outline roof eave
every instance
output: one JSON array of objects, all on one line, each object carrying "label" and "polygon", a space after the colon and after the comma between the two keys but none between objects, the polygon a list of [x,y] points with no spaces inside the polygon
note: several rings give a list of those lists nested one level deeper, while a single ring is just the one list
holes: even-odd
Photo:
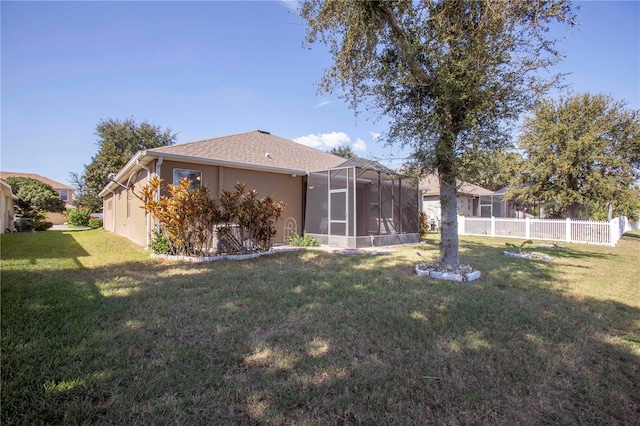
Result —
[{"label": "roof eave", "polygon": [[146,156],[146,151],[138,151],[129,161],[103,189],[97,194],[101,197],[104,197],[108,193],[113,191],[114,187],[118,187],[120,182],[131,172],[135,170],[136,167],[141,167],[138,161]]},{"label": "roof eave", "polygon": [[10,198],[14,200],[15,201],[19,200],[18,199],[17,195],[13,194],[11,186],[7,183],[4,180],[0,179],[0,185],[5,187],[9,192]]},{"label": "roof eave", "polygon": [[135,167],[141,167],[139,163],[143,163],[148,164],[152,161],[161,157],[165,160],[176,161],[195,164],[215,165],[219,166],[249,170],[260,171],[283,174],[303,176],[309,174],[306,170],[253,164],[206,158],[169,153],[151,151],[146,149],[145,151],[140,151],[122,168],[111,182],[100,191],[99,196],[104,197],[107,193],[112,192],[114,188],[119,186],[117,182],[124,181],[131,172],[135,171]]},{"label": "roof eave", "polygon": [[246,163],[199,157],[177,154],[148,151],[146,155],[152,155],[156,157],[162,157],[166,160],[170,160],[196,164],[200,164],[215,165],[234,168],[258,171],[263,171],[275,173],[285,174],[308,175],[307,171],[302,169],[286,168],[271,166]]}]

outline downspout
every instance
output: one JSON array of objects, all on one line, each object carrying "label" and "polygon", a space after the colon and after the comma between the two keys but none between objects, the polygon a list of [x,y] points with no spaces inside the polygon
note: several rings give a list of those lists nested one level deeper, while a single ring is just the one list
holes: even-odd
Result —
[{"label": "downspout", "polygon": [[[146,228],[146,248],[150,248],[151,238],[150,236],[151,232],[151,218],[149,212],[145,210]],[[141,163],[139,159],[135,161],[137,165],[146,171],[146,175],[147,183],[149,182],[150,172],[150,168],[142,164]]]},{"label": "downspout", "polygon": [[109,189],[109,191],[112,195],[113,199],[112,220],[112,232],[116,233],[116,213],[117,209],[116,200],[116,195],[114,191]]},{"label": "downspout", "polygon": [[381,181],[380,177],[381,175],[379,171],[377,172],[378,178],[378,232],[377,230],[379,237],[381,234],[382,211],[382,200]]},{"label": "downspout", "polygon": [[[155,168],[155,174],[157,175],[158,179],[161,179],[161,167],[163,163],[163,156],[159,156],[156,163]],[[156,201],[160,201],[160,189],[156,194]]]},{"label": "downspout", "polygon": [[[159,180],[160,178],[161,180],[161,168],[164,159],[163,156],[159,156],[156,162],[155,169],[155,173]],[[161,196],[160,194],[161,190],[160,186],[157,191],[155,197],[156,197],[156,201],[159,201]],[[159,223],[156,223],[156,228],[158,232],[160,231],[160,227]],[[151,225],[148,226],[151,227]]]},{"label": "downspout", "polygon": [[403,201],[402,196],[402,179],[401,176],[398,180],[398,196],[399,202],[398,200],[399,212],[399,224],[400,234],[403,234],[403,221],[404,211],[402,201]]}]

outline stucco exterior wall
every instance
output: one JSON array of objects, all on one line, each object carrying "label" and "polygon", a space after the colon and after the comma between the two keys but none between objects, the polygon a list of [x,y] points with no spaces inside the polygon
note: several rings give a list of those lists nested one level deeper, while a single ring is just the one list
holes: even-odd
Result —
[{"label": "stucco exterior wall", "polygon": [[223,180],[221,183],[222,189],[228,190],[232,190],[237,182],[244,182],[247,186],[247,190],[255,189],[260,197],[270,195],[277,201],[284,201],[285,207],[281,219],[277,224],[277,233],[274,242],[283,242],[289,236],[294,233],[301,235],[303,231],[302,226],[303,198],[303,179],[301,176],[291,177],[293,175],[272,173],[229,168],[223,168],[222,173]]},{"label": "stucco exterior wall", "polygon": [[[458,212],[462,212],[465,216],[479,216],[478,199],[472,196],[464,194],[458,194],[457,199],[457,208]],[[432,216],[439,219],[441,215],[440,200],[438,195],[424,195],[422,199],[422,211],[426,213],[428,217]]]},{"label": "stucco exterior wall", "polygon": [[[257,171],[210,165],[204,165],[171,161],[163,161],[158,168],[155,162],[148,165],[151,173],[159,172],[159,176],[163,181],[163,185],[173,184],[173,177],[174,169],[182,169],[198,171],[202,172],[202,183],[210,189],[211,193],[217,196],[222,190],[233,190],[237,182],[245,182],[247,191],[255,189],[260,197],[270,195],[277,201],[282,201],[286,204],[282,216],[277,225],[277,234],[273,242],[283,241],[293,233],[302,234],[303,198],[303,177],[286,174]],[[148,230],[152,230],[155,225],[142,208],[142,202],[129,190],[118,188],[113,192],[106,195],[103,199],[103,225],[106,230],[118,233],[139,244],[144,246],[148,245]],[[141,187],[148,182],[145,170],[141,171],[136,179],[134,191],[139,194]]]},{"label": "stucco exterior wall", "polygon": [[261,198],[270,194],[276,201],[282,201],[286,204],[281,219],[277,224],[277,234],[273,242],[281,242],[294,232],[300,234],[302,233],[303,191],[303,177],[284,174],[208,165],[202,165],[172,161],[163,161],[160,170],[160,177],[164,180],[163,184],[174,184],[173,179],[174,169],[182,169],[202,171],[202,183],[209,188],[212,194],[218,194],[224,190],[232,191],[237,182],[244,182],[247,190],[256,190]]},{"label": "stucco exterior wall", "polygon": [[474,210],[474,198],[465,194],[458,194],[458,213],[462,212],[466,216],[475,216],[477,215]]},{"label": "stucco exterior wall", "polygon": [[59,225],[63,224],[67,221],[67,217],[62,213],[54,213],[50,212],[48,213],[47,213],[44,220],[52,223],[55,225]]},{"label": "stucco exterior wall", "polygon": [[117,233],[143,246],[147,246],[147,216],[145,211],[141,207],[143,202],[134,194],[139,194],[141,186],[145,185],[147,181],[146,171],[142,171],[132,180],[134,184],[132,189],[119,188],[112,193],[103,198],[103,223],[104,229]]},{"label": "stucco exterior wall", "polygon": [[6,228],[12,230],[14,227],[13,223],[14,213],[14,201],[11,197],[8,190],[5,193],[5,189],[3,186],[0,196],[0,234],[5,232]]}]

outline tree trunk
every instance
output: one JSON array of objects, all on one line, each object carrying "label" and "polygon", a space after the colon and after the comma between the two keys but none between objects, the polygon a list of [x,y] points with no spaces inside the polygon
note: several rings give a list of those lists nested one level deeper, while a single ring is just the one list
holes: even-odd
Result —
[{"label": "tree trunk", "polygon": [[439,171],[441,214],[441,236],[440,259],[440,265],[457,270],[459,268],[458,235],[457,206],[457,190],[455,173],[447,169]]}]

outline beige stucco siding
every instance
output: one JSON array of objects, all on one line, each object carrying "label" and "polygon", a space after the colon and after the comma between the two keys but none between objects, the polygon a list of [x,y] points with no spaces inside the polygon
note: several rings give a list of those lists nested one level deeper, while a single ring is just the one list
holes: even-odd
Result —
[{"label": "beige stucco siding", "polygon": [[[202,181],[204,185],[208,187],[213,194],[219,193],[219,167],[211,165],[202,165],[172,161],[163,161],[160,172],[160,176],[163,181],[163,186],[178,183],[173,181],[173,175],[174,169],[180,169],[200,171],[202,172]],[[165,191],[162,195],[166,195]]]},{"label": "beige stucco siding", "polygon": [[237,182],[245,182],[247,190],[255,189],[260,197],[270,195],[277,201],[284,201],[285,207],[281,219],[277,224],[277,233],[275,241],[280,243],[293,233],[302,234],[302,197],[303,191],[302,186],[303,178],[300,176],[293,177],[287,174],[271,173],[247,170],[228,168],[223,168],[222,173],[223,178],[222,187],[226,190],[232,190]]},{"label": "beige stucco siding", "polygon": [[244,182],[247,190],[256,190],[261,198],[269,194],[277,201],[283,201],[286,205],[281,219],[277,224],[277,235],[274,241],[284,241],[286,236],[294,232],[302,234],[302,188],[303,176],[292,177],[290,174],[275,173],[209,165],[202,165],[169,161],[163,161],[160,170],[160,176],[163,180],[163,185],[173,184],[173,175],[174,169],[181,169],[201,171],[203,184],[209,188],[212,194],[216,196],[223,190],[233,191],[237,182]]},{"label": "beige stucco siding", "polygon": [[4,233],[6,229],[12,230],[14,227],[13,221],[14,215],[14,201],[11,197],[10,191],[7,188],[6,192],[3,186],[0,196],[0,233]]},{"label": "beige stucco siding", "polygon": [[136,195],[140,195],[140,188],[146,184],[147,180],[146,172],[142,171],[133,178],[133,187],[127,190],[120,188],[104,197],[103,202],[103,223],[104,229],[117,233],[141,245],[147,245],[147,220],[145,211],[141,207],[143,203]]},{"label": "beige stucco siding", "polygon": [[[147,166],[152,173],[159,172],[160,177],[163,181],[163,185],[173,184],[173,175],[174,169],[194,170],[202,172],[202,183],[210,189],[212,195],[217,196],[223,190],[233,190],[237,182],[244,182],[247,190],[256,190],[261,198],[269,194],[277,201],[283,201],[286,205],[281,219],[277,224],[277,234],[274,242],[284,241],[286,237],[294,233],[302,234],[303,190],[303,177],[288,174],[249,170],[210,165],[204,165],[171,161],[163,161],[158,169],[155,161]],[[154,225],[153,221],[147,222],[146,212],[141,207],[143,202],[132,193],[122,188],[117,188],[103,197],[104,229],[118,233],[143,246],[148,244],[148,230],[153,229]],[[134,188],[135,193],[139,195],[142,187],[148,182],[145,171],[141,171],[137,176]],[[165,190],[162,195],[167,195]]]},{"label": "beige stucco siding", "polygon": [[67,218],[65,214],[61,213],[54,213],[51,212],[47,213],[44,220],[52,223],[55,225],[59,225],[64,224],[67,220]]}]

